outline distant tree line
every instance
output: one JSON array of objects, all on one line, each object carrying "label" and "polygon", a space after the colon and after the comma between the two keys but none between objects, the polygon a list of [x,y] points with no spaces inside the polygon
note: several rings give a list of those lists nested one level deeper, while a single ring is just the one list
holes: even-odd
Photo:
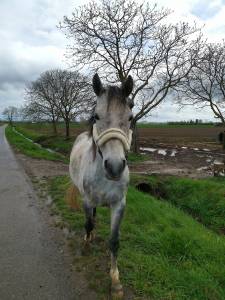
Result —
[{"label": "distant tree line", "polygon": [[166,122],[170,125],[195,125],[199,124],[206,125],[215,125],[218,123],[212,122],[203,122],[203,120],[199,119],[194,119],[196,120],[182,121],[172,121]]}]

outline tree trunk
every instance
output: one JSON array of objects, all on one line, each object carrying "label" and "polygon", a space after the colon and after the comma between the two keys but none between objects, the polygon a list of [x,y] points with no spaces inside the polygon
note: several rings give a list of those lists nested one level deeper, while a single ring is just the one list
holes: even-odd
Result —
[{"label": "tree trunk", "polygon": [[70,121],[69,120],[65,120],[66,132],[66,138],[68,139],[70,136]]},{"label": "tree trunk", "polygon": [[139,145],[139,139],[137,125],[135,120],[132,125],[133,134],[132,138],[132,142],[131,149],[134,153],[138,153],[140,152]]},{"label": "tree trunk", "polygon": [[57,135],[57,129],[56,122],[53,118],[52,122],[53,130],[54,135]]},{"label": "tree trunk", "polygon": [[223,131],[222,140],[223,150],[225,150],[225,131]]},{"label": "tree trunk", "polygon": [[12,126],[13,126],[12,118],[8,117],[9,125]]}]

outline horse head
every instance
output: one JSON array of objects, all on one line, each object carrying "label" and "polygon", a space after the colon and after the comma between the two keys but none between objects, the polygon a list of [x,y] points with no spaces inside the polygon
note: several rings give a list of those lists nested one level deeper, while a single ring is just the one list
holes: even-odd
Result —
[{"label": "horse head", "polygon": [[111,180],[119,180],[127,164],[127,153],[131,146],[132,132],[130,129],[133,117],[132,110],[133,104],[129,97],[133,88],[133,80],[131,76],[128,77],[120,87],[116,86],[103,86],[98,74],[95,74],[93,78],[93,88],[97,97],[97,101],[93,117],[94,122],[93,129],[93,138],[97,148],[102,158],[103,167],[107,178]]}]

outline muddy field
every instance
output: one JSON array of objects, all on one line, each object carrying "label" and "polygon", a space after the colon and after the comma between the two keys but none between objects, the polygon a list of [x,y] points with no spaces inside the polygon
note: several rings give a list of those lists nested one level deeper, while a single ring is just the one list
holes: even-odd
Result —
[{"label": "muddy field", "polygon": [[[173,128],[169,127],[155,128],[138,128],[138,134],[141,152],[145,157],[145,161],[132,163],[130,165],[131,171],[139,173],[143,173],[152,174],[156,173],[192,177],[202,177],[213,176],[213,173],[215,164],[221,164],[225,159],[225,152],[218,140],[218,134],[224,130],[220,127],[193,127],[179,127]],[[71,127],[71,140],[70,138],[71,147],[73,141],[79,133],[87,130],[87,127]],[[47,136],[51,136],[51,126],[38,127],[39,132]],[[64,128],[59,128],[59,134],[64,135]],[[63,174],[65,171],[63,167]],[[70,146],[68,150],[70,151]]]},{"label": "muddy field", "polygon": [[165,145],[170,147],[179,146],[193,146],[201,148],[217,149],[219,150],[222,148],[218,142],[218,135],[223,129],[219,127],[208,127],[210,128],[205,127],[201,128],[202,127],[181,127],[179,128],[139,128],[138,133],[139,131],[139,138],[141,146],[146,147],[153,145]]},{"label": "muddy field", "polygon": [[141,152],[148,156],[149,160],[139,164],[138,166],[131,167],[134,171],[142,173],[142,172],[151,174],[154,173],[167,174],[192,177],[202,177],[213,176],[214,169],[215,165],[222,164],[225,158],[225,153],[223,150],[221,145],[218,140],[218,134],[223,130],[219,127],[212,128],[139,128],[139,139],[141,148]]},{"label": "muddy field", "polygon": [[[221,164],[225,159],[225,154],[218,140],[218,134],[223,130],[219,127],[199,128],[198,127],[182,128],[138,128],[138,135],[141,153],[146,155],[146,161],[132,164],[130,165],[131,171],[140,173],[157,174],[165,174],[181,176],[186,176],[194,178],[199,178],[213,176],[214,168],[215,164]],[[72,131],[75,136],[77,133],[77,129]]]},{"label": "muddy field", "polygon": [[[218,134],[224,130],[220,127],[179,127],[175,128],[165,127],[160,128],[138,128],[138,137],[140,142],[140,146],[142,147],[161,146],[166,145],[166,147],[183,146],[195,147],[204,148],[208,148],[214,150],[221,150],[221,147],[218,141]],[[71,128],[71,136],[76,136],[87,128]],[[63,134],[63,129],[60,129],[60,134]]]}]

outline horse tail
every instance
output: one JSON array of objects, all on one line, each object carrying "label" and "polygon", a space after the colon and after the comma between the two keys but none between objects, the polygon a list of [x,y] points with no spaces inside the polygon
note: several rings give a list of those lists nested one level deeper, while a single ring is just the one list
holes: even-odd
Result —
[{"label": "horse tail", "polygon": [[71,184],[68,188],[65,195],[65,201],[73,210],[77,211],[81,210],[81,206],[80,195],[78,188],[72,183]]}]

